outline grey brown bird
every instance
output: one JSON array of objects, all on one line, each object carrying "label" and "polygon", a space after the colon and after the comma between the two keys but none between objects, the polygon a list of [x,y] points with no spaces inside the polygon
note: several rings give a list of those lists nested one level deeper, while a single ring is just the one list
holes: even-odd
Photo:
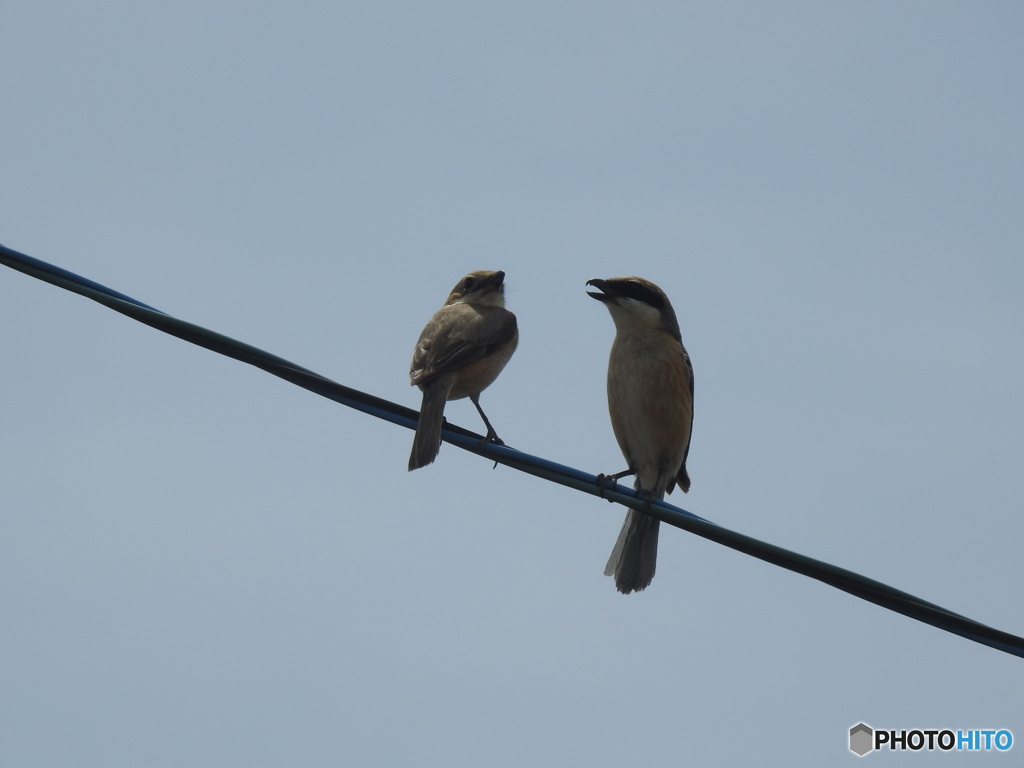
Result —
[{"label": "grey brown bird", "polygon": [[504,272],[481,270],[469,273],[458,282],[443,305],[425,326],[416,345],[410,369],[411,384],[419,386],[423,393],[422,405],[408,466],[410,471],[432,463],[440,447],[444,408],[447,401],[470,397],[488,429],[484,440],[502,444],[479,404],[479,394],[496,379],[518,346],[517,317],[504,307]]},{"label": "grey brown bird", "polygon": [[[608,405],[613,430],[628,467],[613,478],[636,474],[634,487],[653,499],[661,499],[677,485],[686,493],[691,484],[686,467],[692,429],[694,385],[692,364],[684,347],[675,313],[665,293],[653,282],[632,276],[587,281],[598,290],[587,293],[606,305],[617,329],[610,353],[607,381]],[[645,589],[655,576],[659,520],[642,510],[629,510],[604,572],[615,577],[616,588],[624,594]]]}]

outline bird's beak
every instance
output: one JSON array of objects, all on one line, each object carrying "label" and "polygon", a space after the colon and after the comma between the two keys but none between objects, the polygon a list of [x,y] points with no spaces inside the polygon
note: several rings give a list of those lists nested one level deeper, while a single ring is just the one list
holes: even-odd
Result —
[{"label": "bird's beak", "polygon": [[591,285],[598,289],[601,293],[587,290],[587,294],[593,298],[603,302],[615,301],[616,296],[606,280],[598,279],[592,279],[587,281],[586,285]]}]

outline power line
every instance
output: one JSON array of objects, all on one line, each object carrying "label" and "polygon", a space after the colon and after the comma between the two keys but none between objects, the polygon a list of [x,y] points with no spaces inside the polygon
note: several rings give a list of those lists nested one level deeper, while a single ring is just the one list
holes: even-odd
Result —
[{"label": "power line", "polygon": [[[410,429],[416,429],[417,411],[334,382],[310,370],[229,337],[173,317],[128,296],[63,269],[0,245],[0,263],[36,278],[84,296],[147,325],[197,345],[257,367],[294,384],[352,408]],[[1024,657],[1024,638],[988,626],[861,575],[730,530],[657,499],[648,510],[664,522],[743,553],[822,582],[867,601],[960,636],[1019,657]],[[441,439],[458,447],[519,470],[636,509],[643,508],[646,500],[627,487],[618,484],[600,485],[599,477],[503,446],[480,443],[482,436],[446,422]]]}]

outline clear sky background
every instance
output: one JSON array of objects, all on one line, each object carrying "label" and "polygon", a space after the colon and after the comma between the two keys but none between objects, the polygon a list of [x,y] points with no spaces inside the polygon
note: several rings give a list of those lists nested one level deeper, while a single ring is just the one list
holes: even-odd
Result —
[{"label": "clear sky background", "polygon": [[[473,268],[504,269],[522,343],[482,404],[509,445],[595,474],[623,468],[606,413],[604,374],[614,327],[605,309],[584,293],[587,278],[639,274],[671,296],[697,375],[690,492],[668,500],[730,528],[870,576],[1001,629],[1024,635],[1021,552],[1024,542],[1024,7],[1013,2],[718,3],[8,3],[0,27],[0,242],[383,398],[419,407],[406,375],[416,336],[458,279]],[[824,766],[858,761],[845,747],[848,727],[862,720],[879,728],[1010,728],[1024,750],[1024,662],[677,530],[663,528],[658,575],[646,593],[622,597],[602,572],[624,509],[444,446],[434,466],[407,474],[411,432],[344,408],[258,371],[155,331],[84,299],[4,268],[0,273],[0,758],[2,766]],[[453,422],[479,430],[473,406],[462,400],[446,409]]]}]

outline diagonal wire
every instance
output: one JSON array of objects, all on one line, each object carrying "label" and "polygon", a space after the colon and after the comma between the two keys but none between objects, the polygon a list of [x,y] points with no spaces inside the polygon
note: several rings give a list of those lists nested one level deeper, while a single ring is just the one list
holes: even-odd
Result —
[{"label": "diagonal wire", "polygon": [[[147,325],[197,345],[251,365],[346,406],[410,429],[415,429],[419,412],[340,384],[303,367],[226,336],[176,318],[125,295],[63,269],[0,245],[0,264],[91,299]],[[662,521],[748,555],[817,580],[872,603],[1009,654],[1024,658],[1024,638],[988,626],[856,573],[721,527],[692,513],[655,499],[648,510]],[[481,444],[482,436],[446,422],[441,438],[458,447],[519,470],[639,510],[646,500],[628,487],[603,482],[596,476],[497,444]]]}]

